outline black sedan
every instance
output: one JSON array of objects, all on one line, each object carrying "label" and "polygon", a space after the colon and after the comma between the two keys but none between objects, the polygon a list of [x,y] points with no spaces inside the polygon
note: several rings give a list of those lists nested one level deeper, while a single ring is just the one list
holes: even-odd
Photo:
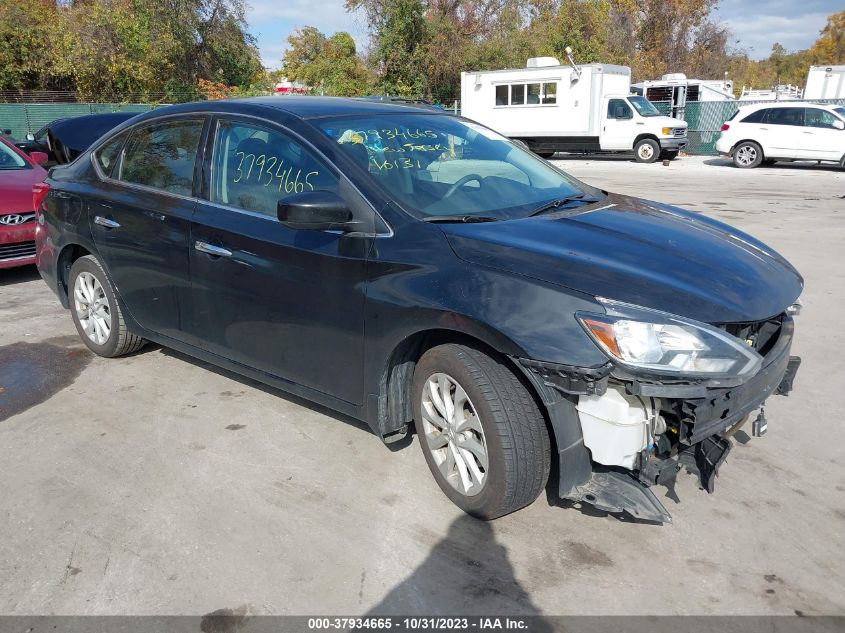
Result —
[{"label": "black sedan", "polygon": [[[682,465],[698,473],[707,491],[732,444],[730,437],[771,394],[788,392],[800,359],[789,355],[802,278],[790,264],[766,245],[726,225],[667,205],[616,195],[585,185],[484,126],[428,108],[361,100],[301,97],[221,101],[162,108],[124,123],[69,165],[54,169],[38,193],[38,270],[69,311],[85,344],[100,356],[114,357],[137,351],[149,339],[364,420],[384,442],[394,442],[415,429],[430,470],[447,497],[478,518],[495,518],[530,504],[543,489],[555,459],[561,497],[662,522],[670,518],[648,486],[671,481]],[[756,435],[766,432],[765,417],[758,415],[753,426]]]}]

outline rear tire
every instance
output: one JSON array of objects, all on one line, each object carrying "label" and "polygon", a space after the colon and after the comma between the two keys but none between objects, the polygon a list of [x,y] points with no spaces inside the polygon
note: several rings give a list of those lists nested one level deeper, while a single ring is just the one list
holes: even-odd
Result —
[{"label": "rear tire", "polygon": [[750,141],[743,141],[734,148],[733,157],[733,162],[736,167],[741,168],[756,168],[763,162],[764,158],[762,149],[757,143]]},{"label": "rear tire", "polygon": [[72,265],[69,276],[69,301],[72,318],[80,337],[89,349],[96,354],[105,357],[116,357],[139,350],[145,344],[143,339],[129,332],[111,283],[98,260],[94,256],[88,255],[79,258]]},{"label": "rear tire", "polygon": [[634,150],[636,161],[642,163],[652,163],[656,161],[660,154],[660,148],[658,142],[653,139],[647,138],[641,140],[635,145]]},{"label": "rear tire", "polygon": [[535,151],[536,154],[542,158],[546,159],[550,159],[554,156],[556,152],[554,151]]},{"label": "rear tire", "polygon": [[[548,479],[550,464],[550,441],[544,418],[529,390],[504,363],[476,349],[456,344],[446,344],[431,349],[422,356],[415,369],[413,385],[415,424],[420,445],[431,472],[443,492],[459,507],[470,515],[487,520],[506,515],[532,503],[543,489]],[[441,413],[438,402],[442,404],[446,414]]]}]

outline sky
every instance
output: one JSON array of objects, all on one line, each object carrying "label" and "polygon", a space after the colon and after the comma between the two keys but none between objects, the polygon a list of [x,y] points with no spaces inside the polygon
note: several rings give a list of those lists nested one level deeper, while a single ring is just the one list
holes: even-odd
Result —
[{"label": "sky", "polygon": [[[721,0],[714,17],[727,23],[740,47],[745,48],[753,59],[767,58],[773,43],[779,42],[789,51],[807,48],[815,41],[826,22],[827,16],[842,10],[844,0]],[[247,15],[251,32],[256,36],[264,64],[270,68],[279,68],[288,35],[304,25],[311,25],[328,34],[338,31],[348,31],[353,37],[361,50],[366,41],[366,27],[362,15],[346,13],[343,0],[248,0],[251,6]]]}]

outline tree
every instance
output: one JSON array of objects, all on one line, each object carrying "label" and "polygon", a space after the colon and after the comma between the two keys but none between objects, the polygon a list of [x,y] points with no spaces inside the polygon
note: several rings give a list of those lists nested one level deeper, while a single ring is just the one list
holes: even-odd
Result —
[{"label": "tree", "polygon": [[845,10],[828,17],[827,23],[817,40],[808,51],[808,57],[811,63],[819,65],[838,64],[845,63]]},{"label": "tree", "polygon": [[425,7],[422,0],[387,0],[381,8],[379,19],[375,25],[375,38],[371,60],[375,65],[379,75],[377,88],[386,94],[393,94],[407,96],[416,96],[422,94],[430,94],[429,85],[425,71],[430,66],[426,51],[426,46],[429,34],[428,25],[424,17]]},{"label": "tree", "polygon": [[198,78],[235,86],[249,86],[263,71],[254,39],[246,30],[244,0],[76,0],[72,2],[51,0],[0,0],[0,88],[77,90],[84,99],[99,100],[152,98],[157,95],[177,101],[180,93],[194,94]]},{"label": "tree", "polygon": [[55,46],[61,43],[60,30],[57,26],[60,21],[60,11],[54,0],[1,0],[0,5],[0,89],[7,90],[35,89],[48,90],[70,89],[73,79],[56,70],[54,62],[56,57]]},{"label": "tree", "polygon": [[338,32],[328,38],[317,29],[311,26],[306,26],[292,34],[288,39],[289,47],[284,54],[281,73],[289,79],[302,82],[318,93],[333,96],[341,95],[354,96],[366,94],[370,83],[369,74],[363,62],[357,55],[353,38],[347,32]]}]

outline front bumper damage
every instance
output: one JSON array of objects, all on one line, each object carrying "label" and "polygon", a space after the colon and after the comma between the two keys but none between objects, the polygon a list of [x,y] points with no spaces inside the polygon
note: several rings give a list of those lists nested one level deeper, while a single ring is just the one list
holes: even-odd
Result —
[{"label": "front bumper damage", "polygon": [[[774,319],[754,324],[735,324],[736,334],[746,338],[765,358],[758,373],[743,382],[719,380],[686,381],[657,376],[635,375],[611,363],[595,368],[576,368],[522,359],[516,359],[541,394],[549,412],[560,459],[559,497],[575,502],[588,503],[604,512],[628,514],[638,519],[664,523],[672,517],[650,488],[656,485],[672,486],[682,468],[697,476],[702,489],[712,494],[716,478],[732,447],[732,435],[759,409],[759,413],[752,426],[753,435],[762,436],[768,427],[762,405],[771,395],[788,395],[800,364],[800,358],[789,355],[795,326],[790,316],[784,314]],[[644,425],[649,439],[639,451],[615,463],[605,457],[605,446],[597,444],[597,436],[606,443],[615,441],[613,434],[598,436],[590,434],[584,424],[584,413],[578,402],[604,396],[609,390],[616,391],[620,397],[645,406]],[[620,426],[616,436],[627,431]]]}]

